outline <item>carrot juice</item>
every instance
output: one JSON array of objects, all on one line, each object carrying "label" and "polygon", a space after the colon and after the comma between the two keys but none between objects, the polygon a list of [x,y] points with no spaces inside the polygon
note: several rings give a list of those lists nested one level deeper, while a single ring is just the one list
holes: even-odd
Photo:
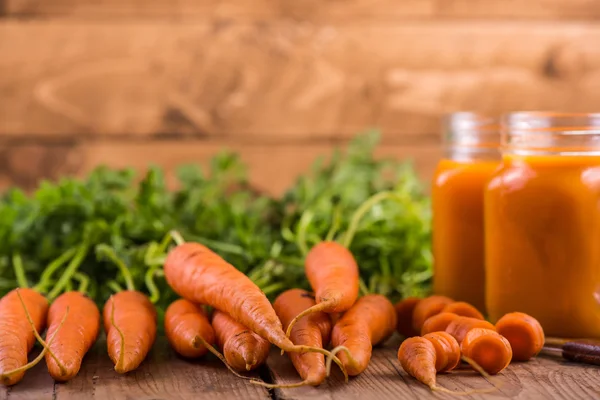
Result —
[{"label": "carrot juice", "polygon": [[446,155],[438,164],[433,183],[432,194],[433,220],[433,244],[434,268],[433,289],[436,294],[448,296],[458,301],[467,301],[483,312],[485,305],[484,227],[484,189],[486,185],[499,163],[499,132],[496,122],[490,118],[470,113],[458,113],[450,116]]},{"label": "carrot juice", "polygon": [[485,197],[486,245],[486,303],[490,319],[495,322],[506,313],[516,311],[528,313],[538,319],[548,336],[600,338],[600,122],[600,116],[588,115],[563,115],[532,113],[518,113],[507,118],[506,146],[501,166],[487,185]]}]

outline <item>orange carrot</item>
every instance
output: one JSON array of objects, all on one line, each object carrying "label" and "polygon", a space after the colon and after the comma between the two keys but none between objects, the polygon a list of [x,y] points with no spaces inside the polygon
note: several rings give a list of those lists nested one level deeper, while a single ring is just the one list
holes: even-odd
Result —
[{"label": "orange carrot", "polygon": [[498,333],[506,338],[510,344],[513,352],[513,359],[519,361],[526,361],[535,356],[539,353],[544,345],[545,337],[543,329],[539,322],[531,316],[524,313],[516,312],[505,314],[495,325]]},{"label": "orange carrot", "polygon": [[452,370],[457,367],[461,358],[461,353],[460,346],[456,340],[456,339],[446,332],[433,332],[422,336],[426,339],[432,342],[436,350],[436,363],[435,365],[437,372],[447,372]]},{"label": "orange carrot", "polygon": [[[290,339],[293,343],[315,347],[324,347],[330,340],[332,325],[329,315],[323,312],[316,312],[305,316],[298,321],[291,331]],[[295,316],[315,305],[315,301],[311,294],[302,289],[290,289],[280,294],[273,304],[274,309],[281,321],[284,329],[286,329]],[[321,384],[326,378],[326,369],[324,355],[316,353],[290,353],[289,356],[294,366],[304,381],[297,385],[299,386],[303,384],[317,386]]]},{"label": "orange carrot", "polygon": [[461,350],[464,357],[473,361],[486,372],[491,375],[496,374],[508,366],[512,358],[512,350],[510,344],[507,339],[493,330],[482,328],[474,328],[469,330],[461,344]]},{"label": "orange carrot", "polygon": [[[0,299],[0,375],[2,384],[9,386],[17,383],[23,378],[25,371],[11,372],[26,365],[28,361],[28,354],[32,349],[36,339],[35,335],[26,315],[27,309],[38,333],[45,327],[48,308],[48,302],[45,297],[31,289],[23,288],[12,290]],[[22,298],[25,310],[19,298],[19,292]]]},{"label": "orange carrot", "polygon": [[[70,291],[61,295],[51,304],[48,314],[48,327],[46,338],[54,337],[53,342],[48,342],[48,346],[52,353],[47,353],[45,357],[49,373],[55,380],[63,382],[71,379],[78,374],[84,357],[96,340],[100,329],[100,313],[95,303],[88,297],[78,291]],[[63,322],[68,309],[70,313]]]},{"label": "orange carrot", "polygon": [[443,312],[433,316],[429,318],[425,321],[421,330],[421,335],[425,335],[432,332],[445,331],[451,322],[458,318],[459,315],[449,312]]},{"label": "orange carrot", "polygon": [[[376,294],[370,294],[360,298],[343,316],[334,326],[332,334],[332,344],[335,348],[331,352],[332,356],[341,350],[346,351],[340,354],[339,358],[350,376],[355,376],[367,369],[372,353],[372,347],[388,338],[394,331],[396,327],[396,312],[392,303],[384,296]],[[328,359],[329,366],[332,359]]]},{"label": "orange carrot", "polygon": [[227,362],[234,370],[241,371],[250,371],[264,364],[269,354],[270,344],[267,340],[261,337],[236,321],[226,313],[215,309],[213,314],[212,325],[215,333],[218,346],[222,349]]},{"label": "orange carrot", "polygon": [[103,321],[106,332],[108,353],[115,366],[115,370],[119,373],[125,373],[136,369],[146,357],[155,340],[156,334],[156,310],[149,300],[143,293],[133,290],[125,290],[112,295],[105,305],[103,312]]},{"label": "orange carrot", "polygon": [[[460,357],[460,353],[457,348],[458,344],[453,337],[444,335],[443,332],[437,332],[433,334],[429,334],[424,337],[412,337],[403,341],[398,351],[398,358],[404,371],[426,385],[432,390],[452,394],[461,395],[465,395],[477,393],[487,393],[494,389],[473,390],[462,392],[455,392],[442,387],[437,386],[436,377],[437,372],[441,372],[448,371],[456,366],[457,362],[457,357]],[[442,361],[438,361],[441,357]]]},{"label": "orange carrot", "polygon": [[446,305],[442,310],[442,312],[450,312],[462,316],[474,318],[482,320],[484,319],[483,315],[473,306],[471,304],[464,302],[454,302]]},{"label": "orange carrot", "polygon": [[408,297],[397,303],[396,303],[395,307],[397,316],[397,327],[396,329],[399,334],[407,338],[409,337],[418,336],[419,334],[413,327],[413,315],[415,307],[419,303],[421,299],[416,297]]},{"label": "orange carrot", "polygon": [[341,244],[331,241],[323,241],[314,246],[308,253],[305,260],[305,272],[310,284],[314,291],[317,304],[297,315],[289,324],[285,335],[289,337],[293,327],[298,320],[311,313],[320,312],[332,313],[345,312],[355,303],[358,296],[359,284],[359,273],[357,264],[351,252]]},{"label": "orange carrot", "polygon": [[236,321],[285,351],[292,352],[316,351],[326,355],[331,355],[327,350],[292,344],[284,332],[280,321],[264,293],[245,275],[208,248],[200,244],[187,242],[180,244],[169,252],[165,262],[164,269],[166,280],[174,291],[182,297],[195,303],[209,305],[228,314]]},{"label": "orange carrot", "polygon": [[481,328],[488,329],[494,331],[496,330],[494,326],[487,321],[468,317],[459,316],[459,317],[454,319],[448,326],[445,331],[449,333],[460,343],[461,343],[469,331],[475,328]]},{"label": "orange carrot", "polygon": [[446,305],[452,303],[453,299],[443,296],[434,295],[423,299],[416,305],[413,314],[413,327],[416,332],[420,332],[423,325],[426,320],[432,316],[437,314],[441,312]]},{"label": "orange carrot", "polygon": [[165,334],[170,344],[177,353],[184,357],[191,358],[197,358],[206,354],[209,350],[203,343],[211,345],[215,343],[215,333],[209,320],[202,307],[184,299],[178,299],[169,305],[165,313],[164,323],[165,325]]}]

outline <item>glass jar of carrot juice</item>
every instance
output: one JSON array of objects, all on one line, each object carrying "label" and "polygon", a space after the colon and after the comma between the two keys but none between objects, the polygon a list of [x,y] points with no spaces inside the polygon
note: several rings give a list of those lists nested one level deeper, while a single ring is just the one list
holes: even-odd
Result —
[{"label": "glass jar of carrot juice", "polygon": [[503,163],[487,186],[485,198],[486,246],[486,303],[490,319],[494,322],[507,312],[520,311],[530,314],[539,320],[547,335],[565,337],[600,337],[600,114],[515,113],[507,116],[503,124]]},{"label": "glass jar of carrot juice", "polygon": [[448,296],[458,301],[467,301],[484,312],[485,300],[484,232],[483,212],[484,187],[500,162],[499,144],[500,140],[499,126],[496,119],[474,113],[461,112],[449,115],[445,123],[444,141],[445,155],[438,165],[434,176],[432,192],[433,220],[433,244],[434,266],[433,289],[436,294]]}]

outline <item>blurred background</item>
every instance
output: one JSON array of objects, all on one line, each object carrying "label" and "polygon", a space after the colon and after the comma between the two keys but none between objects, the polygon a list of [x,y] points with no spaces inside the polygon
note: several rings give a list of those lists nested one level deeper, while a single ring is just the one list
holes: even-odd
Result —
[{"label": "blurred background", "polygon": [[252,182],[259,188],[278,195],[320,155],[325,155],[363,130],[376,127],[383,133],[378,155],[413,159],[421,177],[430,179],[439,155],[440,118],[446,111],[475,110],[497,114],[513,110],[600,111],[600,0],[249,0],[0,0],[0,188],[15,185],[31,189],[42,178],[85,174],[98,164],[141,169],[154,162],[170,171],[183,162],[205,162],[220,148],[238,151],[251,168]]}]

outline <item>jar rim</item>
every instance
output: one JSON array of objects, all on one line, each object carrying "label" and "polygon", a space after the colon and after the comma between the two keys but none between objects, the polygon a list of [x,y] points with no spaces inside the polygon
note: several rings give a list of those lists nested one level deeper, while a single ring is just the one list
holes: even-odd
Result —
[{"label": "jar rim", "polygon": [[537,132],[542,132],[546,131],[551,133],[562,132],[565,134],[578,134],[587,135],[600,133],[600,113],[564,112],[542,111],[519,111],[504,115],[501,121],[503,133],[512,134],[516,133]]}]

